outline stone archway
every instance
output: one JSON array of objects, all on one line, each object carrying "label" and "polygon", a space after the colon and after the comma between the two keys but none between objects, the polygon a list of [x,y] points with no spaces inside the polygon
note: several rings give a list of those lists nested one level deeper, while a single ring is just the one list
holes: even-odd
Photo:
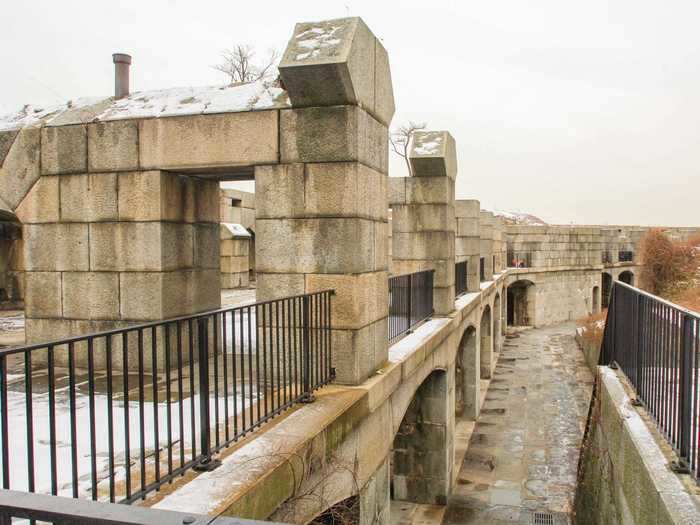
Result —
[{"label": "stone archway", "polygon": [[618,278],[618,280],[629,285],[634,286],[634,274],[631,270],[628,270],[621,272]]},{"label": "stone archway", "polygon": [[444,370],[433,370],[417,390],[405,414],[393,441],[392,453],[391,492],[392,499],[417,503],[445,505],[450,490],[453,456],[453,449],[450,422],[453,421],[448,384],[448,373]]},{"label": "stone archway", "polygon": [[21,225],[16,215],[8,211],[0,209],[0,304],[11,305],[19,305],[22,299],[22,292],[19,258],[21,251],[22,234]]},{"label": "stone archway", "polygon": [[500,294],[497,293],[494,300],[493,309],[493,341],[494,353],[500,353],[501,349],[502,337],[501,338],[502,332],[501,299]]},{"label": "stone archway", "polygon": [[508,326],[534,326],[536,319],[536,306],[535,302],[536,294],[536,289],[534,283],[528,280],[519,280],[509,285],[507,291],[507,300],[508,304],[507,308],[508,318],[507,320]]},{"label": "stone archway", "polygon": [[607,308],[609,304],[609,300],[612,287],[612,275],[607,272],[603,272],[601,276],[601,300],[602,308]]},{"label": "stone archway", "polygon": [[595,285],[592,289],[592,309],[591,314],[595,314],[600,312],[600,287]]},{"label": "stone archway", "polygon": [[468,326],[461,339],[456,356],[455,385],[455,412],[456,416],[472,420],[476,420],[479,414],[480,402],[480,362],[479,341],[475,327]]},{"label": "stone archway", "polygon": [[493,335],[492,314],[490,306],[486,305],[482,314],[480,325],[480,375],[481,379],[490,379],[492,374],[493,364]]}]

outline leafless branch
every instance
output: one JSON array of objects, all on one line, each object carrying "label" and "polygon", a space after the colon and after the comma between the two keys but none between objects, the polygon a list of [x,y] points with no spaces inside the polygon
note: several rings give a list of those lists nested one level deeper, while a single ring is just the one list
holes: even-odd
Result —
[{"label": "leafless branch", "polygon": [[409,176],[413,175],[408,156],[411,138],[415,131],[425,129],[426,127],[426,123],[416,123],[409,120],[409,123],[400,127],[390,134],[390,141],[393,152],[404,159],[408,170]]},{"label": "leafless branch", "polygon": [[222,62],[212,67],[225,74],[228,78],[230,85],[252,82],[266,78],[273,71],[279,56],[276,51],[270,50],[265,61],[259,62],[255,61],[256,53],[253,47],[249,45],[235,45],[233,48],[222,51]]}]

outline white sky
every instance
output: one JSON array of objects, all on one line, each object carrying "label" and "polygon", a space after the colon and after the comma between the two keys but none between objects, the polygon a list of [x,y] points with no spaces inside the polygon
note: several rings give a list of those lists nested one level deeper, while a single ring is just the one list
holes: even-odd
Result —
[{"label": "white sky", "polygon": [[[599,0],[528,0],[393,2],[344,0],[260,2],[190,0],[102,1],[5,1],[0,22],[0,113],[12,112],[26,103],[49,104],[80,96],[109,95],[113,89],[112,51],[132,53],[132,90],[224,83],[223,76],[212,69],[221,50],[235,43],[251,43],[262,52],[271,47],[283,51],[295,22],[360,15],[389,50],[397,109],[393,126],[410,120],[427,122],[432,129],[448,129],[457,139],[460,172],[457,185],[457,198],[480,198],[483,208],[530,212],[552,222],[700,225],[700,40],[697,29],[700,7],[698,1]],[[391,175],[403,174],[403,165],[396,157],[391,164]]]}]

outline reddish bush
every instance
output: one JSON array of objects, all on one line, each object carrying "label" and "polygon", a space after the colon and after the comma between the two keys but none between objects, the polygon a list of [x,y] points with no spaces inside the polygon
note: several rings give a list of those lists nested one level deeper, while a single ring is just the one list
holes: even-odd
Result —
[{"label": "reddish bush", "polygon": [[577,320],[577,326],[582,329],[581,334],[584,341],[593,343],[598,347],[602,342],[607,314],[607,309],[605,309],[600,312]]},{"label": "reddish bush", "polygon": [[643,263],[640,275],[640,283],[641,287],[653,294],[666,297],[674,295],[680,290],[692,285],[692,279],[695,275],[697,267],[697,251],[691,242],[674,242],[660,229],[652,229],[643,238],[641,244],[641,259]]}]

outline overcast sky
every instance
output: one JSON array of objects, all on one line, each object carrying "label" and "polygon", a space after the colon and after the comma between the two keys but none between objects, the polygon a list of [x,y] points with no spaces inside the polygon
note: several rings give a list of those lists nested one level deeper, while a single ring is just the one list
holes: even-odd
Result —
[{"label": "overcast sky", "polygon": [[[448,129],[457,140],[459,167],[457,198],[480,198],[483,208],[529,212],[556,223],[700,225],[700,40],[697,29],[700,7],[699,1],[600,0],[424,1],[221,1],[38,1],[4,1],[0,26],[0,113],[12,112],[25,104],[50,104],[78,97],[113,94],[112,51],[132,53],[132,90],[224,83],[223,76],[212,69],[221,50],[235,43],[251,43],[262,52],[271,47],[283,51],[295,22],[360,15],[389,51],[397,109],[394,127],[409,120],[427,122],[432,129]],[[402,175],[404,168],[399,159],[392,160],[391,175]]]}]

